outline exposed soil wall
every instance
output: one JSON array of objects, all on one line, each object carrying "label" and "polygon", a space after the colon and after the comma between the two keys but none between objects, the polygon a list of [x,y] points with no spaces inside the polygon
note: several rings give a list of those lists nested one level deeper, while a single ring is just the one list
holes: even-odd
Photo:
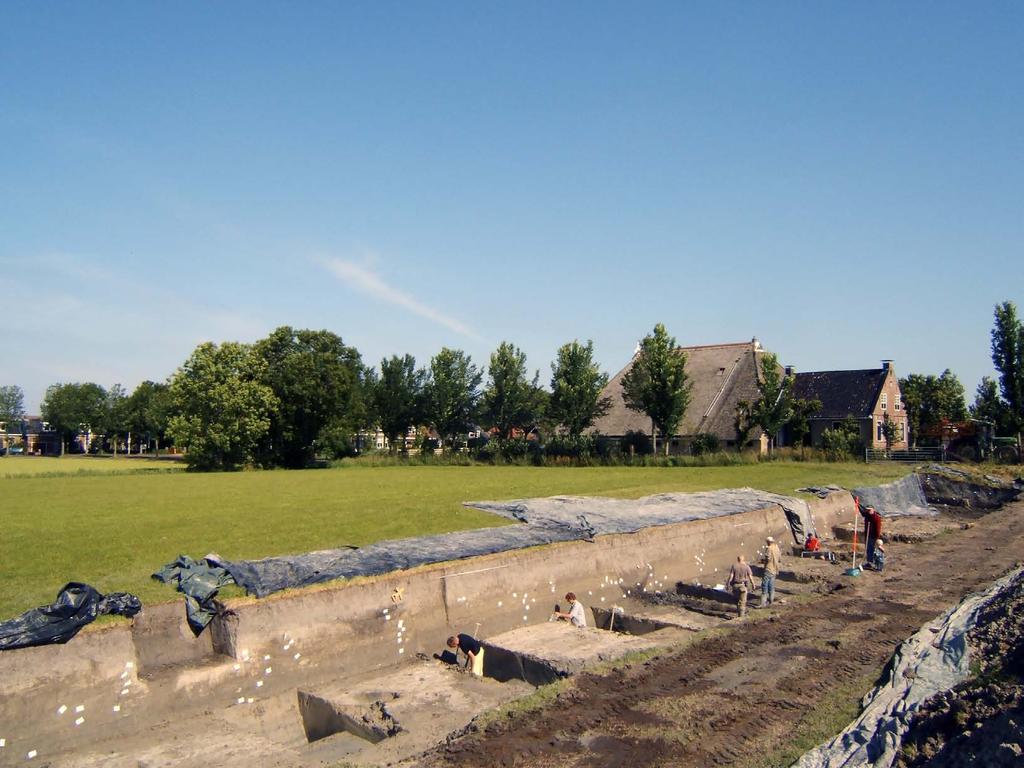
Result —
[{"label": "exposed soil wall", "polygon": [[[356,671],[393,666],[420,653],[433,654],[452,632],[466,631],[485,638],[519,627],[547,621],[553,606],[572,590],[587,608],[610,608],[616,599],[636,590],[673,590],[677,580],[707,583],[722,582],[732,561],[741,553],[753,561],[767,534],[783,542],[792,541],[784,512],[775,505],[734,515],[646,529],[630,534],[600,536],[594,542],[575,541],[457,561],[258,600],[240,599],[229,603],[230,615],[219,619],[197,640],[184,622],[184,607],[179,603],[148,607],[130,624],[88,629],[66,645],[0,653],[0,695],[119,682],[129,661],[142,677],[165,666],[193,666],[229,656],[238,659],[255,656],[293,639],[311,652],[340,655]],[[819,530],[825,531],[835,522],[854,517],[850,494],[836,493],[810,502]]]},{"label": "exposed soil wall", "polygon": [[992,510],[1017,499],[1022,490],[1018,483],[1012,484],[993,478],[988,482],[981,482],[976,475],[971,475],[948,468],[936,468],[935,470],[919,473],[923,490],[929,503],[983,510]]}]

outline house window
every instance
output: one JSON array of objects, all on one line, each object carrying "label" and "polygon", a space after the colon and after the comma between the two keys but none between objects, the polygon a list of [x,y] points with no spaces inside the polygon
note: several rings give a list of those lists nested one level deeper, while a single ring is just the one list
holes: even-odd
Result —
[{"label": "house window", "polygon": [[883,440],[883,428],[884,422],[881,420],[877,420],[877,440],[879,441]]},{"label": "house window", "polygon": [[898,395],[894,400],[894,407],[895,411],[900,411],[901,409],[901,399]]},{"label": "house window", "polygon": [[881,395],[881,410],[886,412],[888,405],[888,400],[887,393],[883,392]]}]

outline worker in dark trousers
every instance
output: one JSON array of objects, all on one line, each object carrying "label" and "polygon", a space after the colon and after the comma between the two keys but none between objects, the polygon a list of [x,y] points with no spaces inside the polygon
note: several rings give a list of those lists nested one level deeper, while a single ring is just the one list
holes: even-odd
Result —
[{"label": "worker in dark trousers", "polygon": [[872,505],[859,509],[865,521],[866,552],[865,563],[870,565],[874,563],[875,555],[875,546],[882,533],[882,518]]}]

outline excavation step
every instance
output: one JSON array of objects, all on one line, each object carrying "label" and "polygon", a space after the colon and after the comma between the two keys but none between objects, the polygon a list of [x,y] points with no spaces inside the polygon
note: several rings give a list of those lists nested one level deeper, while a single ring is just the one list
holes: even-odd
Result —
[{"label": "excavation step", "polygon": [[329,749],[330,742],[338,740],[336,759],[341,755],[348,763],[379,765],[407,758],[430,747],[446,734],[461,729],[482,712],[529,693],[532,689],[524,683],[516,681],[504,684],[492,679],[475,677],[467,671],[433,660],[418,660],[400,667],[367,674],[359,679],[308,687],[297,692],[298,708],[306,740]]},{"label": "excavation step", "polygon": [[565,622],[558,621],[519,628],[485,640],[485,675],[503,681],[522,679],[533,685],[544,685],[593,667],[602,662],[618,659],[632,652],[649,650],[672,641],[663,634],[681,630],[666,629],[640,637],[606,631],[592,627],[576,628]]}]

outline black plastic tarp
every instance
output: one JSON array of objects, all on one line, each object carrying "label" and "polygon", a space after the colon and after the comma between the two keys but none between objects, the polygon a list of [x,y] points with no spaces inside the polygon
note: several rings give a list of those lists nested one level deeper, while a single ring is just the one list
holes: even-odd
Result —
[{"label": "black plastic tarp", "polygon": [[469,502],[465,505],[495,513],[521,524],[381,542],[357,549],[347,548],[251,561],[220,561],[234,579],[251,594],[261,597],[283,589],[307,586],[336,579],[382,574],[402,569],[564,541],[591,540],[598,535],[632,533],[650,527],[737,514],[769,506],[780,506],[800,528],[801,536],[794,530],[794,541],[803,542],[802,531],[814,529],[808,505],[799,499],[747,488],[683,494],[662,494],[631,500],[590,497],[557,497],[485,502]]},{"label": "black plastic tarp", "polygon": [[164,583],[173,583],[177,589],[185,595],[187,620],[194,635],[198,637],[218,612],[218,605],[215,599],[220,588],[235,582],[231,575],[217,558],[210,555],[196,562],[186,555],[179,555],[175,561],[162,567],[151,577]]},{"label": "black plastic tarp", "polygon": [[0,623],[0,650],[6,650],[44,645],[65,643],[76,635],[82,627],[92,622],[98,615],[115,614],[131,617],[141,611],[142,605],[138,597],[124,592],[112,593],[105,596],[87,584],[73,582],[67,584],[60,590],[54,603],[27,611],[19,617]]}]

